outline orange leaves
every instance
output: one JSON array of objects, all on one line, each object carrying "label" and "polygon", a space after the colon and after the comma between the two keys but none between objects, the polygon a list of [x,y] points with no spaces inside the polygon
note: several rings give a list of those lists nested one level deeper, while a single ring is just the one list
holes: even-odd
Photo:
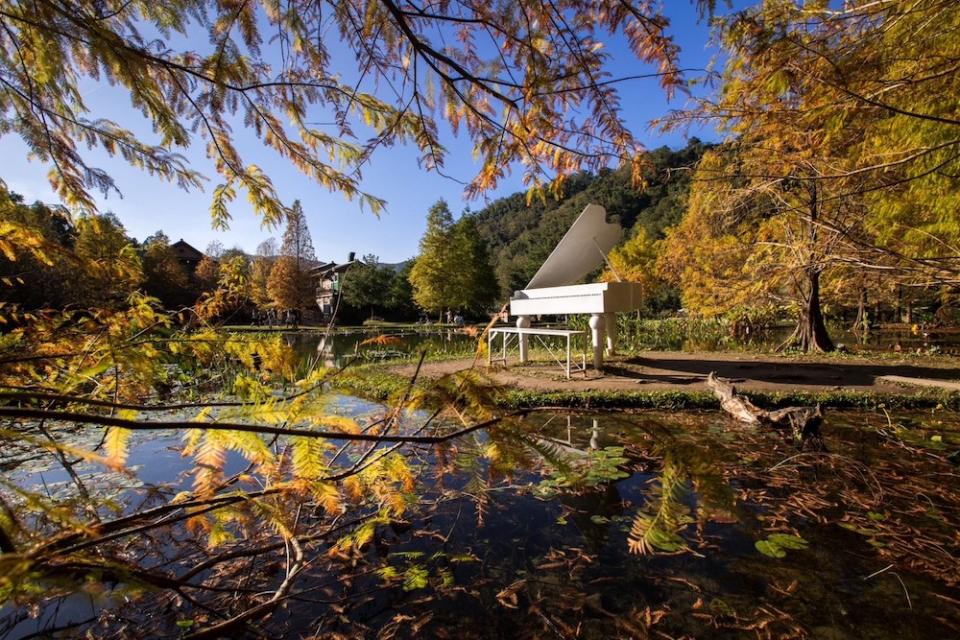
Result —
[{"label": "orange leaves", "polygon": [[300,308],[303,296],[305,275],[298,269],[296,259],[290,256],[282,256],[275,261],[267,280],[267,291],[275,307],[280,310],[295,309]]},{"label": "orange leaves", "polygon": [[330,428],[348,434],[360,434],[362,429],[355,419],[344,416],[336,415],[322,415],[312,419],[312,422],[318,426]]},{"label": "orange leaves", "polygon": [[[480,0],[444,3],[421,14],[397,3],[366,0],[329,7],[321,3],[294,2],[281,11],[275,3],[229,2],[175,3],[130,22],[125,13],[67,15],[47,0],[16,5],[17,18],[0,37],[0,49],[21,51],[1,64],[11,92],[11,131],[26,142],[32,153],[54,165],[50,181],[63,201],[84,211],[97,211],[92,191],[115,189],[111,176],[87,164],[81,147],[98,147],[155,176],[191,190],[204,180],[174,149],[191,147],[197,134],[207,141],[206,153],[223,183],[214,190],[210,209],[216,226],[226,225],[237,188],[243,188],[257,213],[269,224],[281,219],[282,204],[269,176],[247,160],[239,149],[259,149],[242,139],[239,129],[320,185],[379,211],[384,201],[362,190],[359,170],[380,147],[414,142],[428,171],[442,168],[446,152],[439,136],[438,118],[472,138],[483,163],[468,189],[472,194],[492,189],[517,164],[546,183],[561,175],[627,161],[639,147],[622,123],[605,40],[625,37],[634,56],[653,69],[668,94],[681,85],[676,47],[656,3],[576,0],[561,5],[528,1],[492,5]],[[118,123],[88,118],[81,88],[92,79],[127,93],[158,134],[160,143],[152,146]],[[186,26],[209,33],[212,51],[192,49]],[[156,34],[159,54],[142,45],[142,30]],[[334,47],[315,31],[319,24],[329,25],[328,35],[341,41]],[[309,120],[314,113],[330,113],[333,121],[320,127]],[[362,83],[342,83],[339,77],[352,66]]]},{"label": "orange leaves", "polygon": [[204,498],[212,496],[221,485],[223,478],[223,468],[226,457],[226,452],[221,441],[220,432],[214,431],[205,431],[196,452],[195,461],[197,468],[194,479],[193,488],[198,497]]},{"label": "orange leaves", "polygon": [[339,491],[335,485],[331,483],[318,482],[311,485],[311,493],[316,503],[328,513],[335,514],[343,510],[343,505],[342,498]]},{"label": "orange leaves", "polygon": [[360,346],[369,346],[373,345],[380,346],[395,346],[404,344],[404,340],[397,336],[386,334],[382,334],[366,339],[360,342]]},{"label": "orange leaves", "polygon": [[349,498],[356,502],[360,501],[365,495],[364,486],[360,478],[356,475],[352,475],[343,480],[343,486],[346,493]]},{"label": "orange leaves", "polygon": [[127,455],[127,446],[132,432],[128,429],[117,427],[108,428],[104,445],[107,453],[107,464],[116,469],[122,468],[126,461]]}]

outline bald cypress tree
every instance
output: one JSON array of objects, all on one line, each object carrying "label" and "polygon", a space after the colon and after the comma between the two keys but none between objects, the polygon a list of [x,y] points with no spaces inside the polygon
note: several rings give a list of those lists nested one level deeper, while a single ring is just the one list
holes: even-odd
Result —
[{"label": "bald cypress tree", "polygon": [[425,311],[442,315],[443,310],[456,302],[458,279],[454,274],[456,252],[451,239],[453,220],[449,207],[442,198],[429,209],[427,217],[427,228],[420,242],[419,252],[409,276],[409,280],[413,288],[413,297],[416,304]]},{"label": "bald cypress tree", "polygon": [[287,225],[283,236],[280,254],[285,256],[289,256],[295,259],[297,270],[301,271],[307,268],[310,262],[316,261],[316,256],[307,222],[300,201],[295,200],[287,216]]},{"label": "bald cypress tree", "polygon": [[410,272],[409,281],[412,285],[414,302],[421,308],[429,312],[441,314],[445,309],[476,312],[483,312],[498,296],[498,287],[486,243],[479,234],[474,216],[468,213],[455,222],[446,202],[440,199],[428,212],[426,231],[420,243],[420,254],[416,259]]},{"label": "bald cypress tree", "polygon": [[[312,306],[314,299],[312,282],[308,270],[317,260],[306,218],[299,200],[295,200],[287,214],[287,225],[284,232],[280,249],[280,255],[284,260],[283,268],[278,270],[279,261],[273,264],[270,275],[274,290],[284,289],[283,304],[278,303],[276,295],[270,294],[278,306],[299,312]],[[281,282],[285,277],[289,282]]]},{"label": "bald cypress tree", "polygon": [[454,268],[452,272],[455,283],[453,294],[449,302],[450,306],[455,309],[481,313],[497,300],[499,287],[492,265],[488,247],[478,231],[475,216],[466,214],[453,225],[450,235],[450,244],[452,249]]}]

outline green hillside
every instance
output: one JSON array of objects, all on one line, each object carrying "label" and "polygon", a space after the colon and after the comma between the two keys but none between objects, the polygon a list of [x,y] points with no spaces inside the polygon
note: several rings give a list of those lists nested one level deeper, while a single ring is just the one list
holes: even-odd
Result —
[{"label": "green hillside", "polygon": [[648,186],[640,191],[632,187],[628,170],[602,171],[599,175],[581,174],[570,178],[561,201],[548,200],[546,205],[536,201],[527,207],[525,193],[520,192],[494,201],[484,208],[474,213],[479,233],[488,244],[503,296],[524,287],[584,207],[591,202],[604,206],[611,217],[617,219],[629,232],[623,235],[625,241],[636,224],[641,224],[655,237],[662,235],[663,229],[678,222],[683,212],[693,167],[708,145],[693,137],[684,149],[674,150],[663,147],[649,153],[651,167],[646,176]]}]

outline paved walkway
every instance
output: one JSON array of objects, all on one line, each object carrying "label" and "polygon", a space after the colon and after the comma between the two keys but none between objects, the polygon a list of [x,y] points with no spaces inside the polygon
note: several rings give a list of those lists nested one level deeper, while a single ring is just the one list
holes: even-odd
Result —
[{"label": "paved walkway", "polygon": [[[638,356],[618,356],[607,360],[604,375],[599,375],[591,369],[568,380],[553,361],[537,361],[521,367],[517,364],[491,369],[491,376],[501,384],[523,389],[565,391],[590,390],[673,390],[706,391],[705,378],[712,371],[725,378],[732,379],[739,389],[765,391],[819,391],[848,390],[903,393],[914,386],[904,386],[904,378],[919,379],[944,383],[942,387],[953,391],[960,378],[960,358],[946,357],[927,358],[915,357],[872,359],[849,357],[786,356],[719,353],[644,352]],[[436,377],[469,367],[471,359],[424,363],[421,376]],[[395,368],[401,375],[412,375],[414,368],[411,364]],[[880,379],[884,376],[896,376],[896,381]],[[476,365],[486,371],[485,360]]]}]

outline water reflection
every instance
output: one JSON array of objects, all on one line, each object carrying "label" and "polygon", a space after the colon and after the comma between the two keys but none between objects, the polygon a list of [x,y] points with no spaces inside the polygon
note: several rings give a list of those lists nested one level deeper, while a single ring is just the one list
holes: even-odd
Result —
[{"label": "water reflection", "polygon": [[[317,360],[322,367],[341,367],[349,360],[359,357],[371,361],[414,357],[420,351],[426,349],[432,356],[455,355],[465,356],[472,354],[477,340],[462,329],[425,329],[419,330],[404,329],[387,331],[369,330],[341,331],[329,334],[319,332],[285,333],[286,342],[305,360]],[[387,338],[382,344],[377,344],[377,336]]]},{"label": "water reflection", "polygon": [[[611,412],[591,414],[536,412],[437,446],[408,448],[409,463],[419,469],[418,504],[404,517],[378,524],[362,550],[344,561],[333,558],[324,544],[309,548],[310,561],[286,607],[258,627],[268,637],[304,637],[306,629],[345,636],[496,638],[573,637],[740,637],[909,638],[952,637],[960,627],[960,610],[949,605],[960,598],[960,551],[956,538],[960,508],[955,466],[937,452],[921,446],[934,428],[944,446],[960,446],[957,433],[944,426],[960,422],[955,414],[912,415],[909,431],[925,434],[912,444],[892,431],[883,415],[829,412],[823,430],[830,453],[798,452],[790,438],[741,426],[714,412]],[[163,435],[138,441],[131,455],[143,480],[178,488],[180,467],[161,468],[179,441]],[[359,415],[376,407],[346,396],[337,399],[345,415]],[[264,554],[261,562],[282,565],[284,556]],[[127,615],[152,610],[140,601]],[[190,607],[180,603],[177,616],[187,617]]]},{"label": "water reflection", "polygon": [[[909,455],[862,427],[876,418],[865,414],[831,415],[825,428],[831,453],[798,453],[791,442],[774,434],[742,428],[717,414],[537,415],[436,452],[437,460],[457,459],[454,465],[438,464],[437,484],[451,501],[411,528],[442,531],[445,552],[465,554],[478,560],[449,568],[455,588],[438,577],[427,579],[428,605],[395,604],[415,621],[429,615],[428,629],[468,637],[536,637],[553,634],[574,637],[645,637],[658,633],[673,637],[740,637],[761,631],[774,637],[921,638],[951,635],[960,624],[956,609],[945,615],[937,597],[956,598],[960,551],[936,518],[957,524],[960,495],[942,485],[955,471],[942,461]],[[433,549],[416,538],[390,540],[392,554]],[[898,574],[879,581],[867,577],[893,562]],[[932,502],[917,513],[917,492]],[[904,545],[902,531],[913,531],[916,538]],[[904,476],[918,478],[915,486],[905,487]],[[925,552],[909,551],[919,544]]]}]

